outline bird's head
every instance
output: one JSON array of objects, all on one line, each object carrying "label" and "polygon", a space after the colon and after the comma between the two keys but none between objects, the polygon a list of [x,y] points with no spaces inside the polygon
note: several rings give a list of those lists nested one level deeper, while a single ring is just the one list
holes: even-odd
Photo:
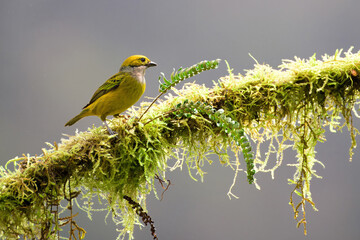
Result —
[{"label": "bird's head", "polygon": [[144,69],[144,70],[149,67],[157,66],[157,64],[156,63],[151,61],[150,59],[145,56],[141,55],[135,55],[128,57],[123,63],[120,68],[120,71],[131,71],[131,69],[137,68]]}]

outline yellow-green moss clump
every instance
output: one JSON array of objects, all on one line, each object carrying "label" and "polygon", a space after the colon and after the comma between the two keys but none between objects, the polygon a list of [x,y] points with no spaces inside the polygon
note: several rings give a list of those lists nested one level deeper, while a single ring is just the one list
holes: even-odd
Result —
[{"label": "yellow-green moss clump", "polygon": [[[235,171],[235,177],[240,170],[238,152],[246,148],[246,135],[252,140],[257,154],[248,153],[245,157],[249,176],[261,172],[269,172],[273,175],[276,168],[280,166],[283,160],[283,151],[289,147],[297,151],[297,161],[294,176],[289,182],[294,185],[295,200],[292,193],[290,199],[296,218],[307,202],[315,208],[310,191],[310,181],[313,176],[318,177],[313,169],[314,164],[321,163],[315,159],[315,146],[318,141],[324,141],[325,128],[335,131],[347,125],[351,135],[350,160],[352,156],[352,149],[356,146],[355,137],[359,132],[352,124],[353,112],[359,96],[360,80],[360,53],[352,54],[350,49],[342,58],[340,50],[333,56],[324,56],[320,61],[314,56],[307,60],[300,59],[286,60],[276,71],[267,65],[256,64],[253,70],[248,70],[245,75],[234,75],[229,69],[229,75],[220,79],[210,88],[194,84],[188,84],[181,90],[174,89],[174,95],[169,94],[152,107],[139,122],[134,118],[127,120],[120,118],[112,119],[110,126],[118,133],[118,137],[108,135],[107,130],[101,127],[93,128],[62,140],[61,144],[52,146],[40,156],[26,156],[10,160],[7,166],[1,167],[0,194],[0,237],[11,239],[23,235],[28,238],[36,237],[55,238],[60,225],[68,220],[57,216],[60,210],[54,211],[60,200],[76,198],[80,190],[87,201],[80,205],[91,216],[93,200],[104,199],[108,204],[108,210],[115,222],[124,225],[120,237],[128,232],[131,239],[133,227],[139,220],[130,206],[122,197],[128,196],[144,205],[146,196],[152,189],[156,175],[164,178],[168,167],[167,161],[173,157],[178,160],[173,168],[180,167],[185,163],[191,173],[198,173],[203,176],[201,168],[208,160],[206,156],[210,154],[219,154],[222,165],[232,167]],[[143,103],[140,110],[131,109],[131,115],[139,117],[148,103]],[[230,161],[227,152],[235,152],[236,161]],[[305,211],[298,223],[303,224],[306,232]],[[264,152],[260,145],[265,142],[269,144],[268,150]],[[341,126],[338,121],[341,115],[346,123]],[[10,171],[8,166],[15,163],[15,170]],[[84,234],[83,230],[78,227],[74,229]]]}]

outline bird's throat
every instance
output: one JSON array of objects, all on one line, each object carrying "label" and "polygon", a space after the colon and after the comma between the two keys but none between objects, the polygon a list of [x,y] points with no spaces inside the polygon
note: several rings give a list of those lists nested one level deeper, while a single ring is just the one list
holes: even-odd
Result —
[{"label": "bird's throat", "polygon": [[141,84],[145,84],[145,71],[147,67],[145,66],[141,66],[137,67],[133,67],[133,71],[129,73],[134,77],[134,78],[138,80]]}]

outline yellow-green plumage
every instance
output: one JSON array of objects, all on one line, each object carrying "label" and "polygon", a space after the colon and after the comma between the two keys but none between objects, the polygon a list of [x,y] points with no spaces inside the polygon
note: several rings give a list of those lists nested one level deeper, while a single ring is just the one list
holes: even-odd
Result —
[{"label": "yellow-green plumage", "polygon": [[145,70],[149,67],[156,66],[156,63],[150,61],[147,57],[140,55],[135,55],[126,59],[120,68],[119,72],[110,78],[95,92],[90,101],[79,114],[66,123],[65,126],[70,126],[72,125],[84,117],[94,115],[98,116],[106,123],[106,117],[109,115],[115,115],[123,112],[137,102],[144,92],[146,84],[145,81]]}]

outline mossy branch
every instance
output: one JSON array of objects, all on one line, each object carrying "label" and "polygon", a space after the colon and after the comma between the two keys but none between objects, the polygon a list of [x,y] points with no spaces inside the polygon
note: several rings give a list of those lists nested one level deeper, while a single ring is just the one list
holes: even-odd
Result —
[{"label": "mossy branch", "polygon": [[[350,161],[352,157],[352,150],[356,145],[355,137],[359,133],[352,123],[353,115],[357,116],[360,81],[360,52],[353,54],[350,49],[343,58],[339,50],[332,56],[326,55],[319,61],[314,54],[309,60],[298,59],[286,60],[276,70],[267,65],[256,64],[253,70],[247,70],[245,76],[235,75],[229,70],[229,75],[218,80],[212,88],[189,83],[181,90],[173,89],[176,95],[169,94],[158,104],[154,104],[139,122],[137,118],[143,113],[142,109],[130,109],[133,118],[127,120],[120,118],[111,120],[112,129],[118,131],[119,137],[109,136],[103,127],[93,128],[62,140],[60,144],[49,144],[50,149],[43,149],[43,154],[39,156],[25,156],[11,160],[5,167],[0,167],[0,236],[10,239],[15,238],[20,234],[29,238],[44,236],[56,239],[56,233],[61,226],[53,221],[59,212],[51,210],[53,206],[60,207],[59,202],[67,196],[76,197],[80,190],[85,201],[75,201],[91,218],[93,199],[104,199],[108,204],[108,210],[117,224],[122,224],[123,230],[119,237],[123,237],[128,232],[131,238],[134,225],[140,223],[135,211],[124,196],[137,200],[139,205],[144,207],[147,194],[154,189],[155,178],[164,177],[172,159],[177,160],[170,170],[187,165],[191,176],[195,171],[203,178],[203,165],[207,162],[211,162],[207,155],[218,154],[221,164],[235,169],[235,179],[240,168],[239,149],[243,152],[247,166],[247,176],[258,186],[254,173],[269,172],[273,175],[275,171],[284,161],[283,154],[286,149],[293,148],[297,153],[294,177],[288,181],[295,186],[290,198],[296,220],[302,211],[303,217],[297,222],[306,228],[305,209],[306,202],[316,208],[311,196],[310,183],[312,177],[319,177],[314,168],[317,163],[322,164],[315,157],[315,147],[317,142],[326,140],[324,134],[326,130],[337,131],[345,126],[349,129],[352,142],[350,149]],[[249,141],[253,142],[257,154],[245,156],[251,148]],[[229,155],[233,151],[237,161],[231,161]],[[269,146],[267,151],[260,146],[266,141]],[[344,124],[340,124],[339,117],[344,118]],[[14,164],[14,169],[10,171],[10,164]]]}]

